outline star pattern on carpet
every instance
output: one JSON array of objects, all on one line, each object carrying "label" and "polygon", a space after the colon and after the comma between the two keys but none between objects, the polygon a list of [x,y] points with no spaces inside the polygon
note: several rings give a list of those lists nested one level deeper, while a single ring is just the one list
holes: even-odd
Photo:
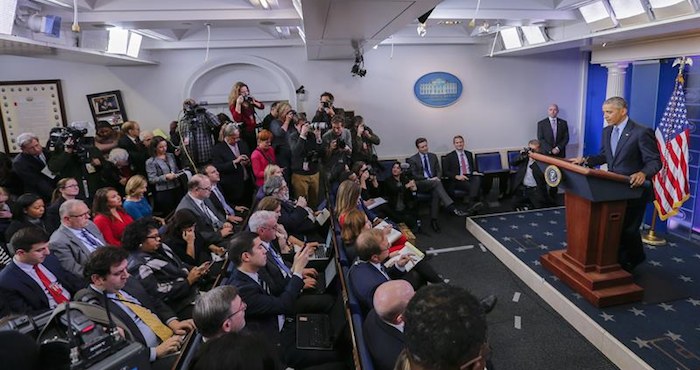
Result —
[{"label": "star pattern on carpet", "polygon": [[552,279],[554,281],[560,281],[560,280],[557,276],[553,275],[550,275],[550,279]]},{"label": "star pattern on carpet", "polygon": [[648,262],[650,263],[649,264],[656,267],[661,267],[662,265],[663,264],[657,261],[653,260]]},{"label": "star pattern on carpet", "polygon": [[496,227],[491,227],[490,230],[494,232],[498,232],[500,230]]},{"label": "star pattern on carpet", "polygon": [[511,241],[511,238],[509,237],[503,237],[502,240],[505,241]]},{"label": "star pattern on carpet", "polygon": [[656,250],[656,247],[652,245],[645,244],[645,247],[650,250]]},{"label": "star pattern on carpet", "polygon": [[672,247],[676,247],[677,245],[677,243],[673,242],[669,242],[668,245]]},{"label": "star pattern on carpet", "polygon": [[607,322],[608,321],[615,321],[614,316],[615,315],[612,315],[608,314],[604,312],[599,315],[603,320]]},{"label": "star pattern on carpet", "polygon": [[681,335],[673,333],[674,332],[668,331],[663,335],[669,337],[670,339],[674,341],[679,341],[684,342],[686,341],[682,339]]},{"label": "star pattern on carpet", "polygon": [[661,308],[665,311],[676,311],[673,305],[667,304],[666,303],[663,303],[656,305]]},{"label": "star pattern on carpet", "polygon": [[540,225],[537,223],[533,222],[529,224],[531,227],[537,227]]},{"label": "star pattern on carpet", "polygon": [[643,348],[647,348],[651,349],[651,346],[647,343],[649,343],[649,341],[643,340],[638,337],[635,337],[635,338],[632,342],[638,345],[640,349]]},{"label": "star pattern on carpet", "polygon": [[638,309],[635,307],[632,308],[627,311],[634,313],[633,314],[636,316],[647,316],[644,314],[644,310]]},{"label": "star pattern on carpet", "polygon": [[518,218],[522,219],[525,218],[525,216],[521,214],[517,215],[517,219]]},{"label": "star pattern on carpet", "polygon": [[513,229],[517,229],[520,228],[516,225],[510,225],[510,228]]},{"label": "star pattern on carpet", "polygon": [[539,260],[535,260],[531,262],[532,264],[536,266],[540,266],[541,264]]},{"label": "star pattern on carpet", "polygon": [[549,223],[553,225],[555,225],[559,223],[555,220],[550,220]]},{"label": "star pattern on carpet", "polygon": [[694,254],[693,257],[700,259],[700,254]]},{"label": "star pattern on carpet", "polygon": [[535,216],[542,217],[543,215],[543,213],[541,212],[537,212],[536,211]]},{"label": "star pattern on carpet", "polygon": [[552,232],[547,231],[547,232],[544,233],[544,235],[549,236],[550,236],[550,237],[554,235]]},{"label": "star pattern on carpet", "polygon": [[700,306],[700,300],[692,299],[694,298],[689,298],[689,299],[685,301],[693,305],[694,306]]},{"label": "star pattern on carpet", "polygon": [[521,247],[517,248],[516,250],[521,253],[525,253],[526,249],[525,251],[525,248]]},{"label": "star pattern on carpet", "polygon": [[682,263],[686,262],[681,258],[677,257],[672,257],[671,259],[676,262],[678,263]]},{"label": "star pattern on carpet", "polygon": [[679,279],[687,283],[689,282],[693,282],[692,278],[684,275],[680,275],[682,276],[679,276]]},{"label": "star pattern on carpet", "polygon": [[531,239],[532,237],[533,236],[529,234],[525,234],[524,233],[523,238],[527,239]]},{"label": "star pattern on carpet", "polygon": [[579,300],[583,298],[581,294],[575,292],[571,294],[573,295],[572,296]]}]

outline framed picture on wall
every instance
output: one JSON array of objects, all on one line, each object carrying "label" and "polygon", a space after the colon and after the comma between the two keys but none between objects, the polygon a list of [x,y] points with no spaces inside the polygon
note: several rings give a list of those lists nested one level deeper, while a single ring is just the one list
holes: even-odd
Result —
[{"label": "framed picture on wall", "polygon": [[113,125],[120,125],[125,122],[127,118],[121,94],[119,90],[105,92],[87,95],[88,100],[93,118],[95,122],[103,120],[108,122]]},{"label": "framed picture on wall", "polygon": [[66,120],[60,80],[34,80],[30,81],[0,81],[0,126],[4,148],[7,153],[15,154],[21,151],[16,142],[16,136],[25,132],[32,132],[39,138],[39,142],[44,143],[48,141],[50,130],[55,127],[66,127]]}]

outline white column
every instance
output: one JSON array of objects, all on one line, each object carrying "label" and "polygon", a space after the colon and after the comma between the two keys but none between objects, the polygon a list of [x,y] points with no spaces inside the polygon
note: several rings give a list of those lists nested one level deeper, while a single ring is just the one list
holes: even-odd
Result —
[{"label": "white column", "polygon": [[617,96],[624,97],[625,91],[625,81],[626,69],[629,63],[625,62],[618,62],[620,63],[601,64],[602,66],[607,68],[608,70],[606,94],[606,99],[612,97]]}]

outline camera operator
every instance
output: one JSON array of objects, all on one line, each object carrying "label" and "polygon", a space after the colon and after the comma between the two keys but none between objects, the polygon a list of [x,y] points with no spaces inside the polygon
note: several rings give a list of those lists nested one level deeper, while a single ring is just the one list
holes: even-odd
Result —
[{"label": "camera operator", "polygon": [[329,123],[336,114],[333,104],[334,102],[334,96],[329,92],[323,92],[320,97],[320,101],[316,112],[311,122],[324,122]]},{"label": "camera operator", "polygon": [[377,159],[373,145],[380,145],[380,139],[369,127],[365,125],[363,117],[358,115],[353,117],[353,123],[351,132],[352,136],[353,147],[352,159],[353,163],[360,161],[370,164],[376,167]]},{"label": "camera operator", "polygon": [[290,140],[292,152],[291,173],[291,182],[294,193],[297,197],[304,197],[307,201],[308,206],[315,210],[317,206],[319,198],[319,165],[322,155],[322,145],[321,129],[322,125],[309,123],[303,115],[297,121],[296,126],[296,130],[290,134]]},{"label": "camera operator", "polygon": [[254,98],[250,94],[249,87],[244,83],[239,81],[235,83],[229,95],[228,104],[234,122],[242,123],[241,127],[241,139],[251,148],[256,147],[256,114],[255,109],[264,109],[265,107],[263,103]]},{"label": "camera operator", "polygon": [[326,161],[326,168],[330,170],[334,166],[339,163],[351,165],[350,159],[352,152],[352,139],[350,131],[344,127],[344,118],[340,115],[335,115],[331,121],[331,129],[324,133],[322,137]]},{"label": "camera operator", "polygon": [[12,163],[12,169],[22,181],[24,185],[24,191],[33,193],[39,195],[46,203],[51,200],[53,190],[56,184],[56,179],[47,166],[47,163],[51,156],[50,152],[42,147],[36,135],[32,133],[22,133],[16,137],[16,142],[22,152],[16,156]]},{"label": "camera operator", "polygon": [[105,160],[100,150],[93,146],[86,147],[84,137],[87,130],[74,127],[67,128],[55,128],[51,130],[51,135],[49,141],[49,149],[52,149],[52,154],[47,166],[57,177],[57,179],[68,178],[73,178],[78,181],[79,189],[79,198],[89,201],[97,189],[107,186],[102,180],[103,163]]},{"label": "camera operator", "polygon": [[544,175],[542,171],[532,158],[528,158],[531,152],[540,153],[540,142],[535,139],[528,141],[528,147],[522,149],[517,157],[512,164],[518,166],[512,186],[512,193],[514,194],[513,207],[517,210],[522,210],[529,209],[530,204],[534,208],[542,208],[555,204],[550,196],[548,186],[545,181]]},{"label": "camera operator", "polygon": [[207,110],[192,99],[186,99],[183,103],[183,115],[178,124],[177,130],[177,134],[173,139],[174,144],[184,148],[182,162],[183,167],[189,167],[193,170],[211,162],[213,148],[219,132],[220,121],[216,116]]}]

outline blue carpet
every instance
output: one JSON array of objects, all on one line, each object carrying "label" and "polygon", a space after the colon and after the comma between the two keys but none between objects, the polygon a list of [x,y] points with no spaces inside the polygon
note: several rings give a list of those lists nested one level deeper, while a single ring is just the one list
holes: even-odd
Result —
[{"label": "blue carpet", "polygon": [[621,343],[654,369],[700,369],[700,247],[690,242],[669,236],[667,245],[662,247],[644,246],[648,260],[635,271],[635,281],[646,289],[645,298],[642,302],[599,309],[589,303],[542,266],[539,261],[540,256],[550,251],[566,248],[566,223],[563,207],[543,210],[476,217],[472,220],[565,297]]}]

